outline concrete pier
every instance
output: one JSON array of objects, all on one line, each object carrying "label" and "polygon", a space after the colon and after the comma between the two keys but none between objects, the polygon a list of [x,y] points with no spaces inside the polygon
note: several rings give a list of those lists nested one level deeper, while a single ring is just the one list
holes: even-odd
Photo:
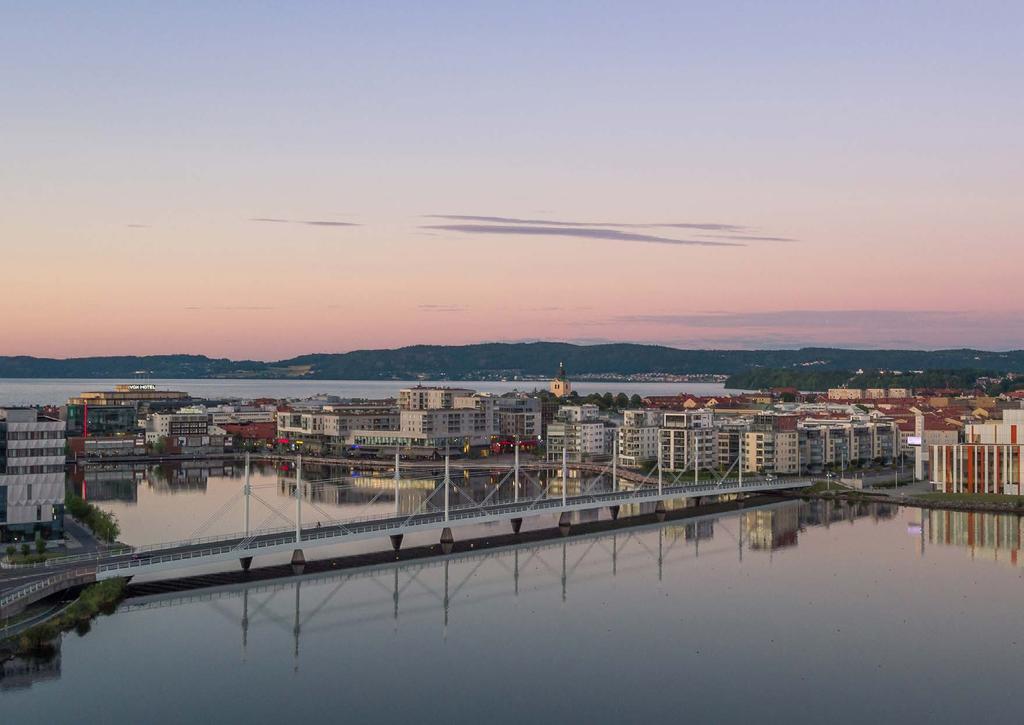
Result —
[{"label": "concrete pier", "polygon": [[390,536],[390,540],[393,550],[397,552],[400,550],[404,538],[404,534],[395,534]]},{"label": "concrete pier", "polygon": [[559,518],[558,525],[559,531],[562,536],[568,536],[571,528],[571,516],[569,512],[562,512]]},{"label": "concrete pier", "polygon": [[246,556],[244,557],[240,557],[239,561],[241,566],[242,570],[248,572],[252,564],[253,556]]},{"label": "concrete pier", "polygon": [[609,507],[609,512],[612,520],[614,521],[618,519],[620,511],[620,505],[614,505]]},{"label": "concrete pier", "polygon": [[511,523],[512,529],[514,534],[519,534],[520,532],[523,520],[522,518],[511,518]]},{"label": "concrete pier", "polygon": [[300,574],[304,571],[305,563],[304,553],[302,549],[294,549],[291,560],[291,566],[294,574]]},{"label": "concrete pier", "polygon": [[450,527],[445,527],[442,532],[440,542],[442,553],[449,554],[452,552],[454,545],[454,538]]},{"label": "concrete pier", "polygon": [[655,515],[658,521],[661,522],[665,521],[667,515],[667,511],[666,506],[664,501],[659,501],[656,506],[655,511]]}]

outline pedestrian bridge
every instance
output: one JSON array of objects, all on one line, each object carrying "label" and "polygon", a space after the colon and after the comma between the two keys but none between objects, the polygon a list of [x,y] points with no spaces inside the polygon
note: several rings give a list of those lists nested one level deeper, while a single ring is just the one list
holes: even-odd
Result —
[{"label": "pedestrian bridge", "polygon": [[[449,462],[445,460],[445,476],[415,512],[408,515],[397,511],[400,468],[397,459],[394,467],[396,499],[395,512],[317,523],[312,526],[302,524],[303,483],[300,457],[297,462],[295,527],[249,530],[248,499],[251,492],[246,461],[246,506],[245,531],[138,547],[130,554],[122,554],[96,561],[96,580],[156,573],[235,560],[248,570],[254,556],[291,555],[293,565],[303,565],[308,549],[388,537],[392,546],[398,551],[406,534],[439,531],[442,551],[449,554],[454,544],[454,528],[507,521],[518,534],[524,518],[557,514],[559,527],[564,535],[570,531],[573,513],[606,509],[616,519],[622,506],[643,506],[663,520],[667,512],[666,502],[797,489],[811,485],[808,479],[761,477],[679,482],[680,474],[666,482],[661,470],[645,475],[635,471],[617,471],[613,463],[603,467],[593,464],[570,464],[563,458],[560,478],[552,477],[535,498],[519,500],[521,479],[529,477],[529,471],[558,469],[557,464],[506,465],[504,477],[482,503],[469,499],[450,478]],[[593,491],[586,487],[577,494],[569,495],[569,474],[598,476],[611,472],[612,490]],[[513,490],[512,501],[491,501],[507,481]],[[550,495],[549,486],[561,480],[561,495]],[[452,493],[463,496],[467,503],[451,504]]]}]

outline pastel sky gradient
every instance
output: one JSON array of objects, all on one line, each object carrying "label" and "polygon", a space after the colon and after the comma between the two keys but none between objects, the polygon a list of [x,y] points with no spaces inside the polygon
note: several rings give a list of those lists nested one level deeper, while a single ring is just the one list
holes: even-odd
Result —
[{"label": "pastel sky gradient", "polygon": [[1024,260],[1024,2],[332,2],[32,3],[0,2],[0,353],[57,356],[190,352],[237,358],[278,359],[298,354],[414,344],[536,339],[658,342],[683,347],[787,347],[804,345],[1024,348],[1024,305],[1019,292]]}]

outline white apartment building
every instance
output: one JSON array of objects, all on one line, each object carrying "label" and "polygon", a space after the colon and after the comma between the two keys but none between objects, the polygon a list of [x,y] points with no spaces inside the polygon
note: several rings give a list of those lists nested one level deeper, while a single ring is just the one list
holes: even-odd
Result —
[{"label": "white apartment building", "polygon": [[476,395],[476,390],[444,387],[416,386],[417,387],[402,389],[399,393],[399,408],[403,410],[421,410],[450,408],[455,407],[455,399],[461,397],[471,397]]},{"label": "white apartment building", "polygon": [[281,411],[277,413],[277,433],[279,438],[300,443],[305,450],[340,455],[350,443],[350,438],[354,431],[390,431],[399,429],[400,418],[398,409],[392,406],[329,405],[318,411]]},{"label": "white apartment building", "polygon": [[32,540],[39,531],[46,539],[62,534],[65,496],[65,425],[63,421],[43,417],[34,409],[0,409],[0,540],[9,541],[16,539]]},{"label": "white apartment building", "polygon": [[659,440],[661,451],[661,465],[664,470],[675,470],[714,469],[718,464],[718,451],[714,417],[712,412],[705,410],[692,410],[694,411],[665,412],[662,426],[659,432]]},{"label": "white apartment building", "polygon": [[618,431],[618,449],[619,463],[624,466],[637,467],[655,461],[658,455],[659,431],[663,422],[664,414],[661,410],[651,409],[649,410],[626,410],[623,415],[623,424]]},{"label": "white apartment building", "polygon": [[570,461],[577,462],[607,457],[611,454],[616,432],[615,426],[608,421],[599,419],[599,408],[591,403],[577,406],[561,406],[555,420],[548,424],[546,435],[546,452],[549,460],[560,460],[564,449]]}]

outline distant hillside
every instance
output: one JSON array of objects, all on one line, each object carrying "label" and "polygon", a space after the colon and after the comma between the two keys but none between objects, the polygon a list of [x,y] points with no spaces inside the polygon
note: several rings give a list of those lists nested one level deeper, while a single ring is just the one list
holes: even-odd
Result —
[{"label": "distant hillside", "polygon": [[551,342],[529,343],[494,343],[459,346],[413,346],[389,350],[363,350],[337,354],[312,354],[275,362],[237,361],[194,355],[132,356],[55,359],[27,357],[0,357],[0,378],[46,377],[55,378],[129,378],[141,373],[158,378],[214,378],[413,379],[419,377],[459,379],[484,379],[505,376],[546,376],[554,373],[563,361],[571,377],[601,374],[735,374],[759,369],[812,371],[885,370],[978,370],[993,373],[1024,372],[1024,351],[990,352],[964,349],[935,351],[819,349],[743,351],[723,350],[685,350],[653,345],[613,344],[585,346]]},{"label": "distant hillside", "polygon": [[[984,381],[990,371],[975,370],[927,370],[917,373],[883,374],[873,370],[866,370],[862,373],[837,370],[824,370],[800,367],[783,369],[755,369],[730,375],[726,382],[726,387],[747,390],[762,390],[781,387],[793,387],[805,391],[823,391],[835,387],[866,388],[931,388],[971,389],[979,386],[979,380],[983,381],[980,387],[990,387],[989,383]],[[1007,390],[1012,386],[999,384]]]}]

